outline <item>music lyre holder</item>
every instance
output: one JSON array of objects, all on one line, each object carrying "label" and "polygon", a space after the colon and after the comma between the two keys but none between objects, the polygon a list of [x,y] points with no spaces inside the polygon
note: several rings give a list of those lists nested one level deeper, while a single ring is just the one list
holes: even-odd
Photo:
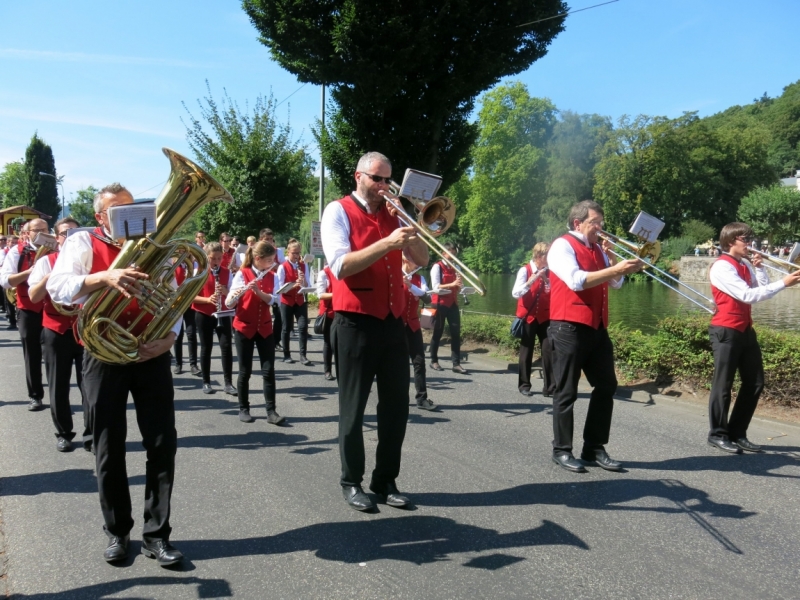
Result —
[{"label": "music lyre holder", "polygon": [[147,219],[145,216],[142,220],[142,235],[137,235],[131,236],[129,232],[129,223],[126,218],[123,222],[126,239],[133,239],[141,237],[147,237],[148,233],[147,232]]}]

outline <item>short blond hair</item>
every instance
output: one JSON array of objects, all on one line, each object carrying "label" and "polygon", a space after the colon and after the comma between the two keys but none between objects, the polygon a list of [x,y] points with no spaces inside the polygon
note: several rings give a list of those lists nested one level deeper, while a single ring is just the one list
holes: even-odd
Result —
[{"label": "short blond hair", "polygon": [[539,242],[533,246],[532,253],[534,259],[538,257],[545,256],[547,255],[549,248],[549,244],[545,242]]}]

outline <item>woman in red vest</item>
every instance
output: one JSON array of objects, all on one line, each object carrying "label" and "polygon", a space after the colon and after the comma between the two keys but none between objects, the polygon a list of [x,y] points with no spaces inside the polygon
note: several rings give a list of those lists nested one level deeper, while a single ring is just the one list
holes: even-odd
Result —
[{"label": "woman in red vest", "polygon": [[265,242],[259,242],[247,250],[242,268],[237,272],[226,300],[227,307],[237,309],[233,320],[234,336],[239,362],[239,373],[237,383],[240,421],[249,423],[254,420],[249,411],[249,382],[251,374],[254,348],[258,349],[262,375],[268,422],[277,425],[282,423],[286,420],[276,412],[276,390],[274,364],[275,358],[275,346],[270,309],[276,287],[276,276],[270,272],[275,256],[275,247]]},{"label": "woman in red vest", "polygon": [[332,365],[333,351],[330,339],[330,329],[335,315],[333,309],[332,297],[333,275],[328,266],[319,272],[317,279],[317,295],[319,299],[319,314],[326,313],[326,318],[323,333],[323,354],[324,376],[326,380],[334,380],[335,378],[332,374]]},{"label": "woman in red vest", "polygon": [[414,272],[416,265],[403,255],[403,270],[406,298],[406,309],[402,317],[405,327],[405,333],[409,356],[413,366],[417,408],[430,411],[437,411],[437,406],[427,396],[426,376],[424,346],[419,315],[419,299],[428,292],[428,286],[423,276],[418,272]]},{"label": "woman in red vest", "polygon": [[548,243],[540,242],[533,247],[531,261],[519,270],[511,296],[517,299],[516,317],[523,319],[523,335],[520,341],[518,387],[520,393],[526,396],[532,396],[531,385],[531,373],[533,350],[536,337],[539,338],[542,360],[543,388],[542,392],[544,396],[551,397],[555,388],[552,371],[552,356],[551,345],[547,337],[547,330],[550,320],[550,286],[547,265],[547,254],[549,247]]},{"label": "woman in red vest", "polygon": [[230,317],[217,317],[213,314],[221,309],[223,300],[227,295],[232,279],[230,271],[222,265],[223,252],[220,244],[213,242],[205,244],[204,250],[208,257],[209,271],[206,283],[192,304],[195,314],[195,325],[201,348],[201,367],[203,382],[202,390],[205,395],[214,393],[210,379],[210,367],[214,333],[216,333],[220,348],[224,382],[224,393],[235,396],[237,392],[232,383],[232,348],[231,341],[232,333]]},{"label": "woman in red vest", "polygon": [[306,366],[313,366],[312,362],[307,359],[307,344],[308,308],[305,296],[299,290],[310,285],[311,275],[309,266],[301,260],[301,243],[294,238],[289,240],[286,247],[286,259],[279,267],[277,273],[278,288],[289,282],[295,282],[294,287],[280,295],[280,308],[282,319],[282,328],[281,337],[285,363],[291,364],[295,362],[291,357],[290,346],[290,335],[296,318],[300,352],[300,363]]},{"label": "woman in red vest", "polygon": [[[768,299],[783,289],[800,283],[800,269],[771,284],[759,254],[753,256],[751,265],[745,260],[749,252],[748,247],[755,237],[752,230],[747,224],[735,222],[724,226],[720,234],[720,246],[723,252],[710,268],[709,275],[713,297],[718,309],[712,318],[709,331],[714,357],[714,373],[709,401],[710,430],[707,443],[726,452],[739,454],[743,451],[760,452],[761,447],[749,441],[746,434],[764,384],[763,358],[751,317],[751,304]],[[737,371],[741,379],[741,384],[733,410],[728,418],[733,382]]]},{"label": "woman in red vest", "polygon": [[446,319],[449,325],[451,344],[451,351],[452,371],[461,374],[467,374],[466,370],[460,364],[461,351],[460,346],[460,314],[457,297],[463,285],[461,276],[447,260],[453,254],[457,254],[457,250],[454,244],[448,242],[443,245],[447,251],[443,254],[444,259],[435,263],[431,270],[431,277],[433,290],[441,289],[450,291],[450,294],[444,295],[432,294],[431,303],[436,312],[430,346],[431,368],[436,371],[444,371],[438,362],[438,350]]}]

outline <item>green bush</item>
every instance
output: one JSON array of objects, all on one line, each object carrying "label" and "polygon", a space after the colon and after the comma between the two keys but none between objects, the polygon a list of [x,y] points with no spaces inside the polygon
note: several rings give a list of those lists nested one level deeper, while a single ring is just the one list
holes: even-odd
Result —
[{"label": "green bush", "polygon": [[513,337],[510,333],[512,319],[495,316],[464,314],[461,320],[461,333],[462,339],[480,343],[488,343],[507,350],[518,351],[519,347],[519,339]]}]

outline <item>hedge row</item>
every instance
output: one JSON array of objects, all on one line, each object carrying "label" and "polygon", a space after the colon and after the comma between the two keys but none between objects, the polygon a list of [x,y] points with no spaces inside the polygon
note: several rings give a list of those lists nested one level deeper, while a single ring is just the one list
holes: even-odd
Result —
[{"label": "hedge row", "polygon": [[[701,315],[670,316],[660,321],[656,333],[649,334],[615,325],[610,326],[609,332],[614,345],[618,371],[625,378],[650,378],[661,384],[680,383],[709,390],[713,371],[713,358],[708,333],[709,317]],[[774,330],[757,325],[758,335],[763,354],[766,380],[762,400],[799,409],[800,407],[800,334]],[[473,342],[493,344],[505,350],[518,351],[519,341],[510,335],[511,318],[465,314],[462,317],[462,338]]]}]

